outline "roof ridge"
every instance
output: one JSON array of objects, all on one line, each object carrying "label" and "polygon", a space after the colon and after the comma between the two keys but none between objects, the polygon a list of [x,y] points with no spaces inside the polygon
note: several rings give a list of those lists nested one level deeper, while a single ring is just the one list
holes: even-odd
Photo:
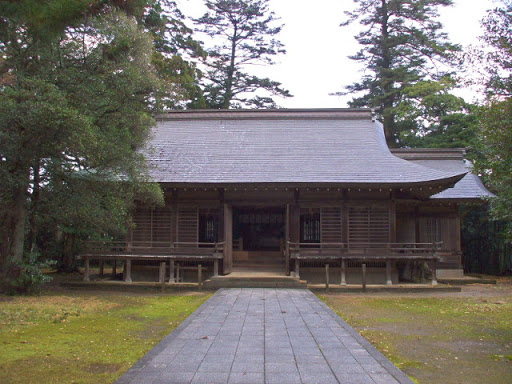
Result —
[{"label": "roof ridge", "polygon": [[171,120],[191,120],[195,119],[214,120],[225,120],[256,119],[260,120],[271,119],[351,119],[363,120],[372,119],[372,110],[367,108],[322,108],[300,109],[286,109],[225,109],[224,110],[214,109],[183,110],[169,111],[165,113],[156,115],[156,119],[160,121]]}]

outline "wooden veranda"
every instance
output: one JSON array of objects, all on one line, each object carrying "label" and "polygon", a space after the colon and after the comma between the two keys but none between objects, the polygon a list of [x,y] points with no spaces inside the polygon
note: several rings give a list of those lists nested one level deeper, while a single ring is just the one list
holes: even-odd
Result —
[{"label": "wooden veranda", "polygon": [[[84,253],[80,255],[84,262],[84,281],[90,281],[90,260],[99,260],[101,264],[106,260],[115,262],[120,261],[124,262],[123,280],[128,283],[132,282],[131,273],[132,261],[148,261],[159,262],[159,282],[162,283],[166,282],[173,283],[180,280],[180,262],[188,263],[192,263],[197,270],[198,276],[198,282],[200,285],[202,280],[201,275],[205,263],[213,264],[213,276],[219,275],[219,261],[223,260],[224,256],[224,242],[209,243],[205,242],[180,242],[166,243],[151,242],[148,246],[148,242],[131,242],[99,241],[91,241],[87,243],[87,249]],[[166,274],[167,264],[169,264],[169,274],[166,279]]]},{"label": "wooden veranda", "polygon": [[362,286],[366,287],[366,264],[372,262],[385,263],[386,269],[386,285],[392,285],[391,273],[392,263],[401,262],[430,262],[432,273],[432,285],[437,285],[436,266],[440,259],[438,252],[441,246],[442,242],[426,243],[301,243],[288,241],[286,251],[286,265],[290,265],[290,261],[294,261],[294,269],[293,274],[300,279],[300,262],[311,262],[324,264],[326,273],[326,286],[329,286],[329,267],[333,264],[340,264],[340,285],[346,285],[346,262],[353,262],[360,263],[362,271]]},{"label": "wooden veranda", "polygon": [[[392,285],[391,271],[395,263],[413,263],[428,262],[432,272],[432,285],[437,285],[436,272],[436,266],[441,257],[437,254],[441,246],[440,242],[428,243],[333,243],[329,242],[313,243],[304,243],[287,241],[284,253],[286,269],[282,274],[291,275],[300,280],[300,272],[301,264],[313,263],[323,265],[325,269],[325,284],[329,287],[329,269],[333,267],[340,267],[340,285],[347,285],[346,278],[347,263],[355,263],[361,267],[362,273],[362,286],[366,287],[366,266],[370,263],[380,263],[385,264],[386,277],[386,285]],[[80,256],[84,261],[84,281],[90,281],[90,260],[99,260],[101,266],[104,261],[124,262],[123,280],[128,283],[132,282],[131,272],[132,266],[132,261],[151,261],[159,263],[159,283],[174,283],[180,281],[180,263],[191,265],[186,268],[197,269],[198,279],[198,285],[202,284],[202,271],[206,265],[212,266],[214,276],[219,276],[219,262],[223,262],[225,250],[225,243],[187,242],[161,243],[132,242],[97,241],[88,243],[87,251]],[[167,275],[167,266],[170,267]]]}]

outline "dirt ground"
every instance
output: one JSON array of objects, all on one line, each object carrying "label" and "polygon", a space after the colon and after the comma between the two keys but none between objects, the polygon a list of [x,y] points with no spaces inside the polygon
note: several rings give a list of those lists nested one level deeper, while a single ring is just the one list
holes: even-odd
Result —
[{"label": "dirt ground", "polygon": [[474,284],[462,286],[462,292],[414,293],[403,294],[389,293],[363,294],[342,294],[336,293],[321,295],[321,298],[415,381],[419,383],[475,384],[490,383],[512,383],[512,277],[497,278],[497,285]]}]

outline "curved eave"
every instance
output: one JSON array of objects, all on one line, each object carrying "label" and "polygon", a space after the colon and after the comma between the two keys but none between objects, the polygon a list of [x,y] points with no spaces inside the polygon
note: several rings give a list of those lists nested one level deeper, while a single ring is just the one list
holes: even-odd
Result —
[{"label": "curved eave", "polygon": [[431,198],[430,201],[434,203],[459,204],[485,204],[488,202],[487,198],[483,197],[481,198]]},{"label": "curved eave", "polygon": [[351,188],[428,189],[421,194],[429,196],[449,187],[462,178],[466,170],[447,171],[430,168],[396,157],[389,150],[386,144],[381,123],[372,120],[371,112],[365,109],[311,110],[225,110],[192,111],[171,113],[159,118],[157,126],[153,129],[153,137],[146,153],[150,168],[150,174],[156,182],[170,183],[177,186],[228,187],[236,185],[252,185],[283,186],[301,188],[312,186],[316,187]]},{"label": "curved eave", "polygon": [[465,175],[464,173],[443,179],[401,183],[393,183],[377,182],[373,183],[347,182],[295,182],[291,181],[277,182],[268,182],[264,181],[250,182],[196,182],[192,181],[188,182],[158,181],[159,182],[175,188],[226,188],[243,187],[256,188],[260,187],[275,188],[297,188],[301,189],[306,188],[336,188],[347,189],[351,188],[374,189],[408,189],[410,188],[420,190],[431,191],[431,194],[438,190],[448,188],[458,182]]}]

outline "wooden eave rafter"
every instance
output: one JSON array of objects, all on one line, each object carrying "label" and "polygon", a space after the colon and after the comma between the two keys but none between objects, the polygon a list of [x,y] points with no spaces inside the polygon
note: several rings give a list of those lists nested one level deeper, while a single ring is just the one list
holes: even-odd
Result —
[{"label": "wooden eave rafter", "polygon": [[431,196],[453,186],[464,174],[445,180],[422,183],[396,184],[391,183],[375,185],[369,184],[356,184],[312,183],[246,183],[228,184],[224,183],[214,184],[199,183],[201,184],[187,183],[162,183],[165,190],[173,191],[216,191],[220,190],[229,191],[295,191],[340,192],[344,191],[349,192],[390,192],[403,193],[409,196],[414,196],[421,199],[427,199]]}]

